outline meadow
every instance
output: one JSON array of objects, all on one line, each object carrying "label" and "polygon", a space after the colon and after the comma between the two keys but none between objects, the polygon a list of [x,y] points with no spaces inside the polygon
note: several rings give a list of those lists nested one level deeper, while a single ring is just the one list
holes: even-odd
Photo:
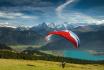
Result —
[{"label": "meadow", "polygon": [[104,64],[81,64],[67,63],[66,64],[65,68],[63,68],[61,67],[61,63],[59,62],[48,61],[40,60],[24,60],[20,59],[22,60],[18,59],[19,60],[15,59],[0,59],[0,70],[104,70]]}]

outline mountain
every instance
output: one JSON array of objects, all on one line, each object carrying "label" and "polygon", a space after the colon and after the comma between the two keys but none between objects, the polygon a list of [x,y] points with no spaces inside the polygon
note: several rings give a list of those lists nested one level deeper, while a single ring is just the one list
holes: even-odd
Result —
[{"label": "mountain", "polygon": [[104,30],[104,26],[102,25],[87,25],[85,26],[84,24],[83,26],[79,26],[73,29],[76,31],[83,32],[88,32],[93,31],[91,32],[95,31],[99,31],[100,29],[100,31]]},{"label": "mountain", "polygon": [[[88,25],[82,26],[84,25],[80,26],[79,26],[75,28],[73,28],[75,27],[71,28],[67,26],[68,29],[73,31],[74,32],[78,35],[81,42],[79,43],[81,43],[79,49],[87,50],[91,49],[99,51],[98,50],[104,49],[103,45],[104,47],[104,36],[103,38],[104,34],[104,25]],[[61,37],[56,37],[56,39],[54,39],[50,42],[44,45],[39,49],[44,50],[58,50],[69,49],[69,50],[74,48],[71,46],[74,46],[67,41]],[[61,28],[60,29],[61,31]]]},{"label": "mountain", "polygon": [[30,28],[30,30],[35,32],[43,36],[47,34],[48,32],[53,30],[53,29],[49,27],[46,23],[42,23],[42,24],[37,25],[39,26],[34,26]]},{"label": "mountain", "polygon": [[16,29],[8,27],[0,27],[0,43],[10,44],[14,45],[12,44],[38,44],[38,39],[40,42],[41,36],[39,34],[33,31],[25,29],[21,29],[17,28]]},{"label": "mountain", "polygon": [[[103,45],[104,47],[104,36],[103,38],[104,34],[104,31],[92,31],[90,32],[79,32],[75,33],[79,36],[80,41],[80,45],[79,49],[84,50],[96,50],[99,51],[97,50],[101,51],[99,50],[104,49]],[[54,39],[50,42],[45,45],[44,45],[39,49],[44,50],[64,50],[64,49],[68,50],[72,49],[70,50],[74,49],[72,44],[68,41],[61,37],[56,37],[56,39]]]},{"label": "mountain", "polygon": [[[86,47],[90,49],[99,48],[104,49],[102,46],[104,45],[104,37],[103,39],[104,33],[104,25],[84,25],[76,26],[71,24],[67,24],[58,26],[59,25],[54,25],[54,24],[53,22],[53,26],[45,23],[41,23],[43,24],[40,24],[36,26],[30,27],[32,28],[28,27],[16,27],[16,28],[5,26],[0,27],[0,43],[12,45],[22,44],[25,45],[29,45],[33,44],[35,45],[46,44],[39,49],[43,49],[48,50],[53,49],[51,50],[56,49],[63,49],[63,47],[66,48],[63,46],[67,46],[68,49],[69,46],[73,46],[69,44],[70,43],[60,37],[55,37],[58,39],[56,40],[55,40],[49,43],[45,44],[46,43],[45,39],[45,35],[46,36],[48,32],[56,30],[61,30],[65,29],[65,27],[66,26],[68,30],[71,30],[76,33],[79,37],[81,41],[81,45],[80,48],[84,48],[85,49]],[[58,47],[56,46],[60,46],[60,48]],[[72,47],[71,49],[73,49]]]}]

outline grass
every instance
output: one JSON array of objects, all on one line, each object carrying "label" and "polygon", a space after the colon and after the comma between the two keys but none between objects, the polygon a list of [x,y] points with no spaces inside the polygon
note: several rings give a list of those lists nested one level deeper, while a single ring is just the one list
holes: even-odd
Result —
[{"label": "grass", "polygon": [[44,61],[40,60],[24,60],[10,59],[0,59],[0,70],[104,70],[104,64],[100,65],[102,64],[80,64],[66,63],[66,65],[64,69],[61,67],[61,63],[59,62]]}]

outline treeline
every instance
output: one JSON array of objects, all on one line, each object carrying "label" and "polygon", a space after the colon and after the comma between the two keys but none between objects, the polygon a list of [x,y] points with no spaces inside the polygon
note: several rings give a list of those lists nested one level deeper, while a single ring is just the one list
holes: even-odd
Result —
[{"label": "treeline", "polygon": [[35,51],[35,52],[31,54],[27,52],[23,52],[19,53],[14,51],[6,50],[1,50],[0,53],[0,58],[13,59],[18,59],[31,60],[44,60],[48,61],[61,62],[63,61],[73,63],[78,63],[82,64],[93,63],[91,64],[95,63],[104,64],[104,61],[90,61],[86,60],[88,61],[84,60],[76,59],[67,58],[56,56],[55,56],[48,54],[43,53],[39,51]]},{"label": "treeline", "polygon": [[83,62],[83,64],[90,63],[98,63],[102,64],[100,63],[104,64],[104,61],[91,61],[78,59],[68,58],[57,56],[56,56],[49,54],[44,53],[38,50],[34,49],[30,47],[29,47],[23,51],[22,52],[18,52],[9,47],[8,45],[4,44],[0,44],[0,58],[11,59],[18,59],[31,60],[44,60],[48,61],[61,62],[63,61],[73,63],[78,63],[82,64]]},{"label": "treeline", "polygon": [[33,52],[35,53],[30,54],[30,51],[29,53],[25,52],[18,53],[18,52],[7,50],[0,50],[0,58],[13,59],[19,59],[32,60],[42,60],[55,61],[61,61],[61,58],[59,57],[54,56],[47,54],[37,51]]}]

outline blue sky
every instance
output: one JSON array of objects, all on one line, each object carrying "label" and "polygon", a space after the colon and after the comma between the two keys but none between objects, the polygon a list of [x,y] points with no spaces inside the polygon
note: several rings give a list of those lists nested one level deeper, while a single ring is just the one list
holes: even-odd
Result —
[{"label": "blue sky", "polygon": [[81,23],[86,24],[84,23],[92,24],[94,23],[99,24],[103,24],[104,22],[104,0],[0,0],[0,24],[7,24],[20,25],[31,26],[36,25],[40,23],[45,22],[49,23],[54,22],[57,24],[60,24],[64,22],[73,23]]}]

